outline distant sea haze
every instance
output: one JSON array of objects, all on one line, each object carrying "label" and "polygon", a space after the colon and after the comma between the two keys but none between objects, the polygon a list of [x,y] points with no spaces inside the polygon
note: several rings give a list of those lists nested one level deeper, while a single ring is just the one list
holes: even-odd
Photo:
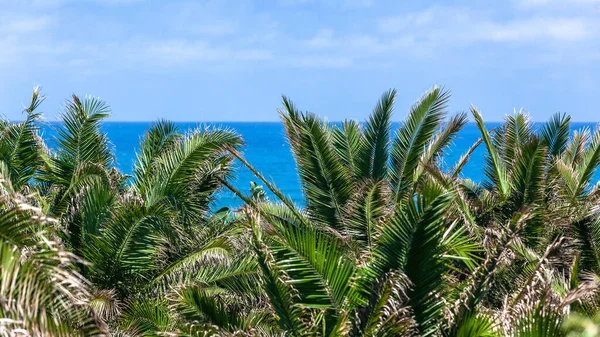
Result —
[{"label": "distant sea haze", "polygon": [[[295,165],[289,145],[286,140],[283,127],[280,122],[175,122],[181,132],[201,126],[207,125],[226,128],[234,130],[242,136],[246,145],[243,150],[246,159],[251,163],[266,177],[275,183],[279,189],[297,203],[302,205],[302,192]],[[114,147],[118,167],[123,173],[131,174],[141,139],[153,122],[104,122],[103,127]],[[443,164],[449,167],[453,166],[458,160],[481,135],[474,123],[469,123],[463,129],[443,157]],[[484,170],[485,147],[482,143],[472,155],[469,161],[463,169],[462,176],[479,183],[485,179]],[[259,181],[252,173],[240,164],[236,164],[236,179],[233,184],[242,191],[249,191],[250,181]],[[55,128],[60,124],[52,122],[42,128],[42,136],[50,147],[55,147]],[[233,194],[224,192],[213,207],[230,206],[238,206],[241,202]],[[572,123],[573,131],[587,126],[592,130],[596,127],[596,123]],[[502,123],[487,123],[488,130],[497,127]],[[399,128],[400,123],[393,123],[392,132]],[[596,172],[594,181],[600,180],[600,173]],[[275,197],[269,194],[270,199]]]}]

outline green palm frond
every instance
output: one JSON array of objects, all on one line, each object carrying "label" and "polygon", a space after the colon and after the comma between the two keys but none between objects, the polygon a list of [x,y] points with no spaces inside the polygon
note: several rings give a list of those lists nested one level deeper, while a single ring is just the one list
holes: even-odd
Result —
[{"label": "green palm frond", "polygon": [[346,169],[348,175],[358,178],[363,176],[360,169],[360,155],[364,152],[363,148],[366,142],[359,123],[353,120],[343,121],[341,127],[335,126],[332,130],[332,143],[335,150]]},{"label": "green palm frond", "polygon": [[183,277],[188,277],[183,274],[190,270],[194,270],[198,267],[202,268],[212,266],[214,261],[217,265],[214,268],[223,264],[227,265],[230,260],[238,250],[235,241],[242,233],[242,229],[235,224],[231,223],[206,229],[198,233],[188,233],[188,241],[180,242],[186,246],[181,248],[174,257],[166,256],[168,264],[160,267],[160,273],[155,277],[154,282],[167,283],[173,283],[173,280]]},{"label": "green palm frond", "polygon": [[[267,325],[271,323],[270,315],[258,310],[254,310],[233,304],[225,297],[219,296],[219,294],[209,290],[196,287],[188,287],[178,291],[177,296],[172,307],[178,314],[184,317],[187,322],[194,322],[188,327],[192,331],[197,331],[203,335],[212,330],[212,333],[218,335],[238,333],[242,331],[251,331],[267,322]],[[202,325],[202,327],[197,327],[197,325]]]},{"label": "green palm frond", "polygon": [[[45,233],[39,231],[39,224],[48,222],[43,214],[22,204],[16,207],[6,200],[2,200],[2,206],[13,210],[4,212],[0,219],[0,228],[11,228],[16,223],[20,223],[22,227],[33,229],[37,227],[37,231],[29,233],[30,239],[23,242],[28,246],[18,246],[13,244],[14,240],[6,242],[4,237],[0,238],[0,315],[1,319],[0,332],[7,335],[24,334],[39,336],[80,336],[101,335],[99,328],[86,306],[89,295],[87,281],[75,271],[74,264],[81,263],[79,259],[65,250],[56,242],[52,240],[52,233],[49,231]],[[32,221],[32,225],[25,225],[26,221]]]},{"label": "green palm frond", "polygon": [[301,306],[297,303],[298,295],[296,291],[292,285],[288,283],[289,277],[276,263],[273,256],[263,240],[263,233],[256,215],[250,213],[248,216],[252,229],[253,237],[253,246],[261,272],[263,286],[270,301],[270,304],[277,316],[276,319],[281,329],[285,331],[291,336],[304,336],[307,330],[304,320],[304,314]]},{"label": "green palm frond", "polygon": [[418,166],[414,175],[414,181],[420,181],[427,168],[436,167],[437,160],[442,157],[444,151],[452,142],[457,136],[459,131],[464,127],[468,121],[467,113],[461,113],[451,117],[450,119],[439,132],[431,141],[428,145],[420,160],[421,165]]},{"label": "green palm frond", "polygon": [[571,124],[571,119],[570,115],[557,113],[553,115],[550,119],[544,126],[541,131],[541,141],[543,145],[548,147],[548,155],[551,156],[556,157],[563,153],[568,143]]},{"label": "green palm frond", "polygon": [[128,289],[133,289],[139,278],[144,278],[145,274],[154,270],[154,260],[159,241],[157,232],[164,219],[161,214],[155,213],[136,204],[131,203],[120,206],[112,212],[116,213],[113,218],[97,236],[92,237],[92,241],[86,248],[84,257],[92,264],[90,278],[105,289],[116,289],[120,296],[124,296]]},{"label": "green palm frond", "polygon": [[495,186],[502,198],[508,198],[512,187],[511,188],[506,166],[495,146],[486,128],[481,115],[475,107],[471,107],[471,110],[477,125],[482,135],[483,141],[486,146],[488,153],[489,162],[486,168],[486,175]]},{"label": "green palm frond", "polygon": [[588,188],[592,177],[597,168],[600,163],[600,128],[597,128],[593,135],[592,139],[589,145],[586,149],[585,153],[581,162],[577,167],[578,176],[577,189],[575,189],[580,197]]},{"label": "green palm frond", "polygon": [[431,163],[443,155],[443,151],[449,147],[458,134],[468,122],[468,114],[464,113],[459,113],[451,117],[447,123],[443,127],[434,137],[423,156],[422,162],[426,164]]},{"label": "green palm frond", "polygon": [[229,307],[217,296],[211,292],[206,290],[200,289],[196,287],[189,287],[181,290],[177,294],[179,298],[175,305],[177,312],[184,316],[188,321],[192,321],[214,326],[214,328],[218,330],[222,329],[226,331],[236,330],[242,328],[242,320],[239,313],[232,310],[233,308]]},{"label": "green palm frond", "polygon": [[[500,132],[495,133],[497,143],[496,144],[497,148],[501,149],[501,156],[506,166],[513,164],[517,159],[520,147],[528,143],[533,135],[533,126],[529,116],[522,111],[520,111],[512,115],[507,115],[505,119],[505,123]],[[506,168],[510,170],[510,166]]]},{"label": "green palm frond", "polygon": [[364,144],[361,148],[360,155],[358,156],[360,172],[360,177],[378,180],[382,179],[386,177],[388,164],[390,135],[391,119],[396,92],[395,90],[388,90],[382,96],[365,125],[364,138]]},{"label": "green palm frond", "polygon": [[454,330],[447,334],[447,336],[458,337],[500,337],[502,336],[497,330],[494,326],[494,322],[492,318],[486,315],[479,313],[471,313],[468,317],[461,321],[461,325]]},{"label": "green palm frond", "polygon": [[253,255],[248,256],[237,257],[227,261],[213,261],[201,264],[177,271],[173,271],[157,277],[153,283],[149,285],[148,289],[154,289],[157,285],[160,291],[166,293],[181,286],[194,286],[209,289],[217,290],[221,292],[242,297],[262,296],[262,290],[257,287],[259,280],[259,274],[258,265]]},{"label": "green palm frond", "polygon": [[577,268],[583,271],[591,271],[595,273],[600,273],[600,218],[597,213],[596,213],[573,222],[570,226],[572,233],[571,235],[575,238],[574,244],[578,249],[580,253]]},{"label": "green palm frond", "polygon": [[139,194],[144,194],[144,189],[155,169],[156,159],[175,145],[180,136],[178,129],[171,121],[161,120],[152,125],[146,133],[140,143],[140,153],[137,154],[137,161],[134,166],[132,186]]},{"label": "green palm frond", "polygon": [[294,128],[287,130],[287,136],[293,151],[306,200],[306,206],[315,220],[335,228],[341,228],[342,209],[349,197],[353,182],[333,147],[331,128],[314,114],[285,111],[280,114],[285,124]]},{"label": "green palm frond", "polygon": [[566,331],[562,328],[564,320],[564,316],[541,304],[525,312],[518,318],[508,332],[509,335],[524,337],[559,337],[566,336]]},{"label": "green palm frond", "polygon": [[53,214],[60,215],[64,213],[72,202],[74,198],[85,186],[96,183],[110,185],[111,177],[110,171],[115,162],[112,146],[101,128],[101,122],[109,116],[110,108],[105,102],[95,98],[87,98],[82,101],[74,94],[72,100],[68,102],[62,115],[62,122],[57,129],[57,148],[54,152],[43,155],[44,164],[36,178],[44,184],[53,185],[58,192],[56,195],[47,195],[54,198],[50,204],[50,209]]},{"label": "green palm frond", "polygon": [[42,116],[35,111],[43,101],[45,97],[40,94],[39,88],[35,88],[32,96],[30,106],[25,109],[26,117],[24,121],[17,123],[11,123],[7,121],[3,121],[0,132],[0,160],[1,172],[4,177],[10,180],[11,191],[17,192],[30,182],[41,163],[42,153],[45,149],[45,146],[39,135],[39,120]]},{"label": "green palm frond", "polygon": [[415,321],[421,333],[425,335],[433,334],[442,309],[438,291],[442,290],[442,275],[446,269],[443,257],[445,250],[441,243],[444,234],[443,215],[453,197],[451,194],[444,194],[427,203],[421,198],[409,203],[407,208],[400,212],[383,227],[376,247],[369,262],[361,271],[364,279],[358,285],[363,292],[368,293],[371,284],[391,271],[402,271],[411,283],[411,287],[407,294],[409,299],[408,304],[413,312]]},{"label": "green palm frond", "polygon": [[92,243],[94,237],[99,235],[105,224],[111,221],[113,215],[111,211],[117,201],[118,196],[115,190],[104,184],[94,183],[83,185],[74,199],[63,218],[62,224],[66,229],[68,234],[63,236],[65,241],[71,249],[79,255],[84,255],[84,251],[86,246]]},{"label": "green palm frond", "polygon": [[12,195],[0,196],[0,240],[8,245],[13,245],[20,248],[24,248],[31,245],[35,245],[38,239],[37,235],[45,230],[50,222],[55,220],[45,217],[40,209],[31,206],[25,203],[21,197]]},{"label": "green palm frond", "polygon": [[209,129],[198,129],[190,133],[180,140],[176,147],[169,151],[164,153],[158,158],[160,170],[168,173],[168,181],[173,184],[180,183],[184,183],[194,178],[203,162],[215,159],[229,150],[234,149],[242,145],[241,138],[235,133],[229,130]]},{"label": "green palm frond", "polygon": [[398,202],[410,194],[409,192],[414,182],[414,174],[427,145],[431,140],[435,132],[439,127],[445,116],[445,112],[448,100],[450,96],[449,92],[437,87],[435,87],[425,94],[411,109],[408,116],[396,134],[391,149],[390,179],[396,201]]},{"label": "green palm frond", "polygon": [[457,162],[450,171],[450,176],[454,179],[458,178],[466,164],[467,164],[470,158],[473,153],[483,141],[483,138],[479,138],[476,142],[472,144],[466,152],[462,155],[461,156]]},{"label": "green palm frond", "polygon": [[120,328],[130,336],[142,336],[157,337],[172,334],[176,334],[180,332],[176,327],[177,323],[171,315],[166,301],[154,300],[142,298],[131,302],[123,311],[122,319],[120,323]]},{"label": "green palm frond", "polygon": [[377,182],[367,181],[362,183],[358,190],[350,200],[345,210],[344,233],[352,238],[359,245],[361,249],[370,250],[374,245],[377,239],[378,228],[390,214],[393,208],[391,204],[389,187],[382,181]]},{"label": "green palm frond", "polygon": [[545,190],[544,181],[546,150],[535,137],[526,144],[518,147],[521,151],[514,163],[513,172],[513,182],[514,190],[517,195],[515,202],[516,205],[528,204],[532,204],[539,201],[543,196],[542,194]]},{"label": "green palm frond", "polygon": [[564,162],[573,167],[577,166],[583,159],[585,152],[586,147],[587,147],[591,140],[592,136],[590,129],[586,127],[581,128],[583,129],[575,130],[566,148],[561,157],[563,158]]},{"label": "green palm frond", "polygon": [[227,154],[243,144],[238,134],[229,130],[207,129],[197,129],[179,138],[176,144],[169,150],[156,157],[154,166],[154,172],[144,185],[142,196],[146,203],[146,207],[165,207],[177,213],[183,226],[187,227],[199,222],[206,216],[209,204],[213,201],[214,194],[220,188],[222,180],[228,178],[231,174],[231,165],[233,158]]},{"label": "green palm frond", "polygon": [[111,150],[111,145],[105,133],[102,132],[100,122],[109,116],[110,110],[109,106],[105,102],[95,98],[87,98],[82,101],[74,94],[71,101],[67,102],[64,112],[61,117],[63,124],[57,129],[59,150],[57,154],[56,163],[72,169],[73,172],[77,166],[82,163],[88,162],[100,164],[107,168],[111,166],[114,162],[114,156]]},{"label": "green palm frond", "polygon": [[299,302],[304,306],[314,308],[327,308],[332,307],[337,310],[341,308],[350,289],[350,281],[354,273],[355,265],[353,261],[347,258],[347,248],[341,240],[330,233],[314,227],[285,221],[281,217],[277,218],[272,217],[268,223],[274,226],[275,236],[268,239],[265,243],[278,263],[279,268],[287,274],[290,279],[287,283],[293,286],[299,293],[300,298]]}]

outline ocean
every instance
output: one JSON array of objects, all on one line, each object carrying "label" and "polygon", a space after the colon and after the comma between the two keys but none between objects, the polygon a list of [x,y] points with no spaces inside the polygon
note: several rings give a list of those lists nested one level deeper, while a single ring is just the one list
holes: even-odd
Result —
[{"label": "ocean", "polygon": [[[175,124],[183,131],[206,125],[228,128],[236,131],[241,134],[246,144],[243,150],[246,159],[251,163],[266,177],[276,184],[279,189],[297,203],[302,205],[302,192],[290,148],[285,138],[283,126],[278,122],[230,122],[214,123],[180,122]],[[127,174],[131,173],[140,141],[147,129],[151,126],[152,122],[104,122],[103,127],[114,147],[118,166],[121,171]],[[469,123],[461,131],[456,139],[443,158],[443,165],[450,167],[455,164],[458,160],[480,136],[479,131],[474,123]],[[483,170],[484,166],[485,148],[483,144],[477,148],[464,168],[462,175],[480,183],[485,178]],[[236,177],[233,185],[243,191],[249,191],[250,181],[260,182],[251,172],[240,164],[236,163]],[[242,203],[231,193],[223,192],[219,197],[214,207],[229,206],[237,206]],[[51,148],[56,144],[54,139],[56,123],[51,123],[42,128],[42,136]],[[594,129],[595,123],[573,123],[574,130],[586,127]],[[488,130],[497,127],[501,123],[487,123]],[[393,130],[397,129],[400,123],[394,123]],[[600,177],[600,173],[596,172],[596,181]]]}]

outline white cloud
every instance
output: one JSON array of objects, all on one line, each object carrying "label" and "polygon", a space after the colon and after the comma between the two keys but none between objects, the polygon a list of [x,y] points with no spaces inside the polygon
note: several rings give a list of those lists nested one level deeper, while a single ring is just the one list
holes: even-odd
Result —
[{"label": "white cloud", "polygon": [[374,6],[376,0],[278,0],[278,3],[284,6],[295,6],[313,4],[319,4],[337,7],[341,6],[347,8],[369,8]]},{"label": "white cloud", "polygon": [[333,34],[334,34],[332,29],[320,29],[315,36],[307,41],[307,45],[310,47],[317,48],[326,48],[331,47],[331,46],[334,42],[333,38]]},{"label": "white cloud", "polygon": [[197,24],[185,24],[178,27],[182,32],[189,33],[212,36],[222,36],[229,35],[233,34],[237,32],[237,25],[230,21],[222,20],[218,20],[220,21],[205,22]]},{"label": "white cloud", "polygon": [[279,65],[292,67],[309,68],[346,68],[354,64],[353,58],[342,56],[318,55],[304,55],[302,56],[295,56],[291,57],[286,60],[280,61]]},{"label": "white cloud", "polygon": [[11,15],[7,15],[5,16],[0,16],[0,32],[7,34],[24,34],[42,31],[48,27],[53,21],[50,17],[46,16],[36,17],[15,17]]},{"label": "white cloud", "polygon": [[[99,38],[89,39],[82,38],[83,34],[65,34],[67,25],[46,13],[57,14],[51,11],[42,10],[23,16],[26,11],[11,13],[9,21],[0,16],[0,62],[4,64],[31,63],[34,57],[59,66],[67,64],[82,70],[99,69],[146,68],[155,69],[175,66],[203,68],[252,66],[311,67],[334,68],[386,65],[392,65],[401,62],[457,56],[471,48],[486,49],[491,56],[496,51],[502,52],[509,47],[520,53],[529,53],[546,62],[563,60],[577,50],[575,57],[584,59],[600,53],[590,42],[600,38],[600,25],[592,12],[562,13],[535,11],[520,11],[514,6],[501,16],[494,16],[497,12],[473,7],[434,6],[420,10],[381,17],[349,13],[362,19],[349,22],[330,20],[324,28],[314,21],[301,28],[286,24],[285,18],[279,18],[274,11],[264,10],[258,11],[251,6],[231,15],[222,4],[202,5],[195,3],[173,3],[155,25],[164,29],[158,33],[137,29],[147,24],[120,22],[106,35],[102,29],[92,32]],[[337,0],[339,5],[375,6],[375,0]],[[279,0],[291,4],[313,4],[324,0]],[[87,0],[112,4],[126,4],[136,0]],[[549,3],[555,0],[526,0],[530,2]],[[574,0],[583,3],[600,2],[600,0]],[[136,35],[129,32],[130,28],[136,29]],[[312,28],[313,35],[305,38]],[[51,0],[59,4],[61,0]]]},{"label": "white cloud", "polygon": [[468,44],[487,41],[498,42],[531,42],[578,41],[593,39],[600,34],[600,24],[595,18],[583,16],[531,16],[516,18],[509,20],[496,20],[471,10],[447,7],[433,7],[422,11],[400,16],[383,18],[379,23],[379,31],[386,34],[400,34],[417,36],[420,40],[446,44]]},{"label": "white cloud", "polygon": [[597,37],[599,32],[597,23],[581,18],[560,18],[542,17],[522,20],[517,20],[505,23],[486,22],[482,25],[482,29],[478,34],[482,39],[486,39],[494,41],[533,41],[541,39],[556,41],[580,41]]},{"label": "white cloud", "polygon": [[528,7],[544,6],[553,5],[567,6],[580,5],[595,5],[600,4],[600,0],[519,0],[515,3],[518,5]]},{"label": "white cloud", "polygon": [[457,22],[468,17],[466,11],[467,10],[459,10],[451,8],[442,9],[437,7],[434,7],[419,11],[398,16],[386,17],[379,20],[378,27],[380,32],[391,34],[403,33],[427,25],[436,24],[443,16],[447,18],[441,22],[452,20]]},{"label": "white cloud", "polygon": [[153,41],[149,43],[138,45],[133,48],[128,48],[139,51],[131,55],[135,57],[140,57],[138,61],[149,60],[155,60],[160,62],[175,63],[204,62],[258,61],[264,61],[272,59],[271,51],[254,48],[232,48],[212,45],[204,41],[176,40],[170,40],[166,41]]},{"label": "white cloud", "polygon": [[134,4],[145,1],[146,0],[91,0],[101,5],[112,6],[129,5]]},{"label": "white cloud", "polygon": [[357,8],[369,8],[374,6],[375,4],[375,0],[345,0],[344,4],[346,7]]}]

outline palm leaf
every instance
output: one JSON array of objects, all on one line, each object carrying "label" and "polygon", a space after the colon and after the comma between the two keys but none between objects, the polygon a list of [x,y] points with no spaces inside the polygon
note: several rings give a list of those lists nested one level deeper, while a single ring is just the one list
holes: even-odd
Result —
[{"label": "palm leaf", "polygon": [[289,278],[285,273],[273,260],[269,250],[262,240],[262,229],[261,229],[255,215],[249,214],[249,220],[252,228],[253,238],[253,246],[262,276],[263,286],[273,309],[277,316],[277,320],[280,327],[290,335],[299,337],[305,335],[306,329],[302,318],[303,313],[300,307],[296,302],[297,296],[296,292],[292,285],[286,282]]},{"label": "palm leaf", "polygon": [[548,147],[548,156],[558,157],[566,148],[569,138],[571,119],[570,115],[556,113],[550,119],[544,126],[541,131],[541,141],[543,145]]},{"label": "palm leaf", "polygon": [[134,174],[132,185],[137,192],[143,194],[143,188],[148,182],[149,178],[153,173],[157,158],[165,152],[173,147],[180,136],[178,129],[171,121],[161,120],[152,125],[145,135],[140,144],[140,152],[137,156],[137,160],[133,170]]},{"label": "palm leaf", "polygon": [[409,299],[408,303],[414,314],[415,321],[421,333],[427,335],[435,332],[441,310],[441,303],[437,293],[442,288],[441,279],[445,269],[445,264],[442,259],[445,249],[441,244],[444,232],[443,223],[443,215],[453,197],[451,194],[443,194],[427,204],[420,198],[409,204],[405,210],[401,211],[382,228],[378,243],[367,265],[361,271],[363,278],[357,286],[364,292],[369,293],[370,284],[390,271],[400,270],[407,276],[412,285],[407,295]]},{"label": "palm leaf", "polygon": [[421,98],[412,108],[407,118],[402,124],[396,135],[392,145],[391,154],[391,164],[390,179],[395,197],[397,202],[404,198],[412,185],[414,181],[414,175],[420,159],[432,137],[435,131],[439,126],[445,115],[445,111],[449,97],[449,92],[445,91],[438,87],[435,87]]},{"label": "palm leaf", "polygon": [[387,173],[389,143],[390,137],[391,119],[396,91],[394,90],[388,90],[382,96],[365,125],[364,140],[364,144],[361,148],[359,157],[360,177],[367,178],[378,180],[385,178]]},{"label": "palm leaf", "polygon": [[503,198],[507,198],[511,189],[510,182],[508,178],[507,169],[492,141],[480,114],[475,107],[471,107],[471,110],[477,125],[482,135],[483,141],[485,143],[488,153],[490,163],[486,169],[486,174],[490,180],[494,183],[499,193]]},{"label": "palm leaf", "polygon": [[341,161],[345,167],[349,176],[361,177],[360,166],[360,154],[365,151],[362,150],[365,145],[364,135],[362,133],[360,125],[355,120],[351,120],[342,122],[341,128],[336,126],[332,130],[332,143],[335,150]]},{"label": "palm leaf", "polygon": [[288,130],[287,135],[294,153],[308,208],[315,219],[334,228],[340,228],[341,215],[343,206],[348,199],[352,185],[352,179],[347,174],[332,145],[331,131],[325,123],[313,114],[300,114],[287,112],[281,115],[286,125],[293,125],[293,129]]}]

